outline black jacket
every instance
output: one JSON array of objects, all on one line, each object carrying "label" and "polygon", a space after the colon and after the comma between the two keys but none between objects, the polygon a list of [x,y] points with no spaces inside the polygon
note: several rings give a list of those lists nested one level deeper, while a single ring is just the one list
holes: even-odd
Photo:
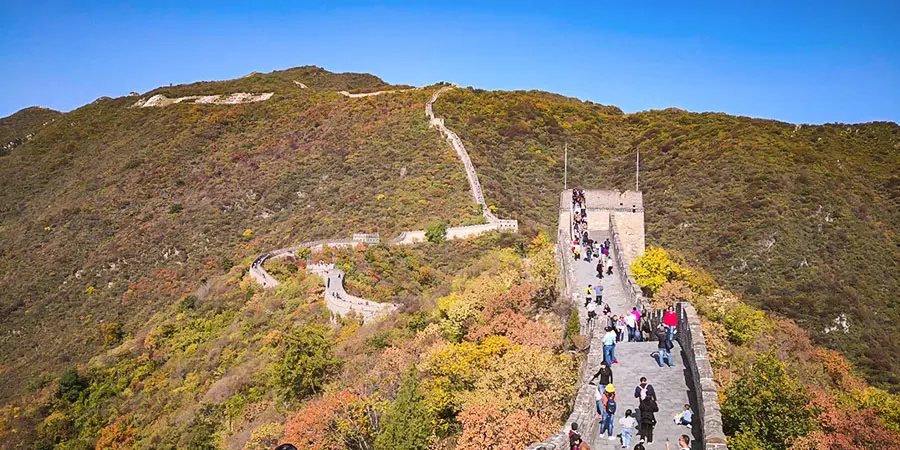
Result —
[{"label": "black jacket", "polygon": [[591,381],[599,377],[599,386],[605,386],[609,384],[613,383],[613,374],[611,369],[609,366],[603,367],[602,366],[592,378]]}]

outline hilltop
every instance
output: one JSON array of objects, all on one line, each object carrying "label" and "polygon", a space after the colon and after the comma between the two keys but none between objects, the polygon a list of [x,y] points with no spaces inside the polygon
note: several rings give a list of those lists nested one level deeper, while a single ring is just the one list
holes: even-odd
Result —
[{"label": "hilltop", "polygon": [[60,117],[63,113],[51,109],[39,107],[30,107],[21,110],[10,116],[0,119],[0,156],[4,156],[16,147],[29,140],[43,127]]}]

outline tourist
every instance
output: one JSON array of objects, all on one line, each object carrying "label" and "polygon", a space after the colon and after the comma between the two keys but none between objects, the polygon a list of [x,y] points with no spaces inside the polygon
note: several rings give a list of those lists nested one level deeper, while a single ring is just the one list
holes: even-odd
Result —
[{"label": "tourist", "polygon": [[[681,435],[679,438],[679,450],[686,450],[690,449],[690,442],[691,440],[689,436],[685,435]],[[666,445],[666,450],[670,450],[669,443],[667,440]]]},{"label": "tourist", "polygon": [[595,286],[594,287],[595,302],[598,304],[602,303],[603,295],[603,289],[602,285],[599,284]]},{"label": "tourist", "polygon": [[570,448],[573,448],[576,438],[581,439],[580,433],[578,431],[578,422],[572,422],[571,427],[568,434]]},{"label": "tourist", "polygon": [[641,319],[642,315],[640,311],[639,311],[637,307],[633,307],[631,313],[635,318],[636,327],[635,334],[636,340],[642,343],[643,339],[641,328]]},{"label": "tourist", "polygon": [[609,364],[617,364],[617,361],[615,357],[616,333],[614,332],[612,327],[608,326],[606,328],[606,332],[602,339],[603,344],[603,348],[604,360]]},{"label": "tourist", "polygon": [[584,442],[583,441],[580,435],[575,438],[574,438],[572,443],[571,450],[590,450],[590,447]]},{"label": "tourist", "polygon": [[[605,430],[608,434],[608,440],[616,440],[613,434],[614,423],[613,421],[617,406],[617,400],[613,383],[605,386],[603,394],[599,395],[600,399],[598,403],[599,415],[602,420],[599,435],[602,436]],[[602,402],[602,409],[600,407]]]},{"label": "tourist", "polygon": [[592,258],[593,250],[591,246],[587,244],[586,249],[586,262],[590,263]]},{"label": "tourist", "polygon": [[663,367],[663,362],[664,360],[669,367],[673,367],[671,352],[673,345],[664,325],[660,324],[657,329],[656,334],[658,341],[658,345],[657,360],[659,367]]},{"label": "tourist", "polygon": [[685,404],[683,411],[676,415],[675,420],[675,424],[680,425],[687,426],[688,428],[692,428],[692,419],[693,413],[689,404]]},{"label": "tourist", "polygon": [[640,421],[640,434],[643,440],[647,443],[652,443],[653,439],[653,430],[656,424],[655,413],[658,412],[658,406],[655,399],[655,396],[648,396],[639,403]]},{"label": "tourist", "polygon": [[625,413],[625,417],[619,420],[619,424],[622,430],[622,448],[626,448],[630,447],[632,437],[635,433],[636,429],[639,425],[636,419],[632,415],[632,410],[628,409]]},{"label": "tourist", "polygon": [[626,327],[625,322],[623,316],[618,316],[616,322],[617,342],[621,342],[625,340],[626,331]]},{"label": "tourist", "polygon": [[607,271],[606,275],[611,276],[613,273],[613,267],[612,258],[607,258]]},{"label": "tourist", "polygon": [[635,389],[634,393],[634,397],[640,400],[642,400],[648,397],[656,398],[654,389],[652,385],[648,383],[647,377],[641,377],[639,385]]},{"label": "tourist", "polygon": [[624,321],[627,331],[628,342],[633,342],[637,340],[636,336],[637,328],[637,323],[636,318],[633,311],[625,315]]},{"label": "tourist", "polygon": [[592,285],[589,284],[586,289],[585,300],[585,306],[586,308],[590,302],[591,304],[592,298],[593,296],[595,291],[593,290]]},{"label": "tourist", "polygon": [[588,383],[591,383],[599,377],[598,389],[601,389],[610,384],[613,383],[613,374],[611,369],[606,361],[601,361],[599,369],[591,379]]},{"label": "tourist", "polygon": [[598,278],[602,280],[604,275],[603,274],[604,268],[603,259],[602,255],[598,255],[596,269]]},{"label": "tourist", "polygon": [[673,340],[675,335],[678,322],[677,316],[675,312],[674,306],[669,306],[666,310],[663,315],[663,324],[667,327],[668,337],[669,340]]},{"label": "tourist", "polygon": [[588,316],[588,320],[589,322],[593,322],[594,321],[597,315],[596,308],[597,308],[596,303],[592,302],[589,302],[586,304],[586,308]]}]

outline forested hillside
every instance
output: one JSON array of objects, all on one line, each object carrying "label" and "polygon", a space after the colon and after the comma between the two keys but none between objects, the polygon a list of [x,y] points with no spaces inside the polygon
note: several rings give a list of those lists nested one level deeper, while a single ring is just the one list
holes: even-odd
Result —
[{"label": "forested hillside", "polygon": [[[718,379],[731,397],[728,431],[752,449],[754,429],[742,425],[760,378],[779,376],[777,389],[814,388],[827,396],[789,396],[791,408],[814,400],[789,434],[808,448],[842,435],[855,417],[873,443],[889,442],[900,428],[896,398],[865,385],[854,372],[881,388],[900,391],[900,286],[900,211],[900,127],[893,123],[805,126],[719,114],[671,110],[624,114],[620,109],[542,92],[447,91],[433,107],[466,144],[489,204],[499,216],[519,219],[521,234],[493,234],[470,240],[402,247],[378,245],[324,251],[311,258],[336,262],[346,273],[349,292],[401,305],[387,320],[363,327],[354,317],[330,322],[320,279],[305,273],[303,260],[280,260],[268,266],[282,285],[263,291],[246,274],[252,260],[265,251],[313,239],[349,237],[353,232],[378,232],[384,240],[442,219],[456,225],[481,222],[457,154],[426,121],[423,107],[438,86],[406,90],[366,74],[335,74],[313,66],[230,80],[164,87],[137,96],[103,98],[66,114],[32,107],[0,121],[0,356],[0,448],[197,448],[264,449],[286,439],[309,448],[419,448],[391,445],[411,438],[439,449],[479,449],[499,440],[518,448],[556,431],[569,406],[577,372],[577,326],[558,297],[550,237],[555,233],[565,143],[569,149],[569,187],[633,189],[635,153],[640,149],[648,243],[671,249],[674,261],[709,277],[656,297],[694,301],[704,318]],[[274,92],[266,101],[229,105],[187,103],[141,108],[132,105],[159,93],[170,97]],[[349,99],[336,91],[367,92],[398,89],[395,93]],[[844,354],[856,365],[810,344],[809,337]],[[764,355],[772,347],[784,370]],[[858,417],[839,416],[836,410],[860,412]],[[784,372],[802,384],[781,383]]]},{"label": "forested hillside", "polygon": [[[223,82],[164,88],[142,95],[191,93],[276,92],[269,101],[235,105],[172,105],[164,107],[130,108],[138,96],[98,100],[33,131],[35,135],[0,158],[0,328],[0,374],[4,374],[0,400],[21,392],[32,379],[57,376],[61,367],[85,360],[128,335],[139,332],[148,316],[204,285],[204,281],[266,250],[312,239],[347,237],[354,232],[378,232],[387,239],[404,229],[420,229],[437,218],[459,224],[478,219],[457,156],[423,120],[423,107],[432,91],[420,90],[353,100],[336,94],[335,89],[362,89],[385,84],[372,75],[332,74],[318,68],[306,67]],[[19,120],[27,111],[2,120],[3,124],[31,131],[36,120]],[[115,329],[115,337],[103,336],[103,327]],[[310,86],[303,90],[294,80]]]},{"label": "forested hillside", "polygon": [[538,92],[492,92],[468,89],[452,91],[434,108],[463,139],[480,174],[489,204],[496,204],[502,214],[533,224],[554,225],[557,195],[563,184],[563,144],[569,146],[569,185],[633,189],[635,154],[639,150],[648,242],[678,251],[694,264],[711,271],[724,286],[747,297],[753,304],[793,319],[812,332],[814,339],[846,354],[877,386],[900,390],[900,304],[895,300],[900,294],[900,237],[900,127],[894,123],[806,126],[714,113],[692,113],[674,109],[623,115],[617,109]]}]

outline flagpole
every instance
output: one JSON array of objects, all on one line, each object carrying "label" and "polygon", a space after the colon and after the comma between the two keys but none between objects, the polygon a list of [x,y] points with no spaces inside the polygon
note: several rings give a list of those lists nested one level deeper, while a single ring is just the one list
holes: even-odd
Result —
[{"label": "flagpole", "polygon": [[636,191],[638,192],[640,191],[639,186],[639,174],[640,154],[639,149],[637,149],[636,164]]}]

